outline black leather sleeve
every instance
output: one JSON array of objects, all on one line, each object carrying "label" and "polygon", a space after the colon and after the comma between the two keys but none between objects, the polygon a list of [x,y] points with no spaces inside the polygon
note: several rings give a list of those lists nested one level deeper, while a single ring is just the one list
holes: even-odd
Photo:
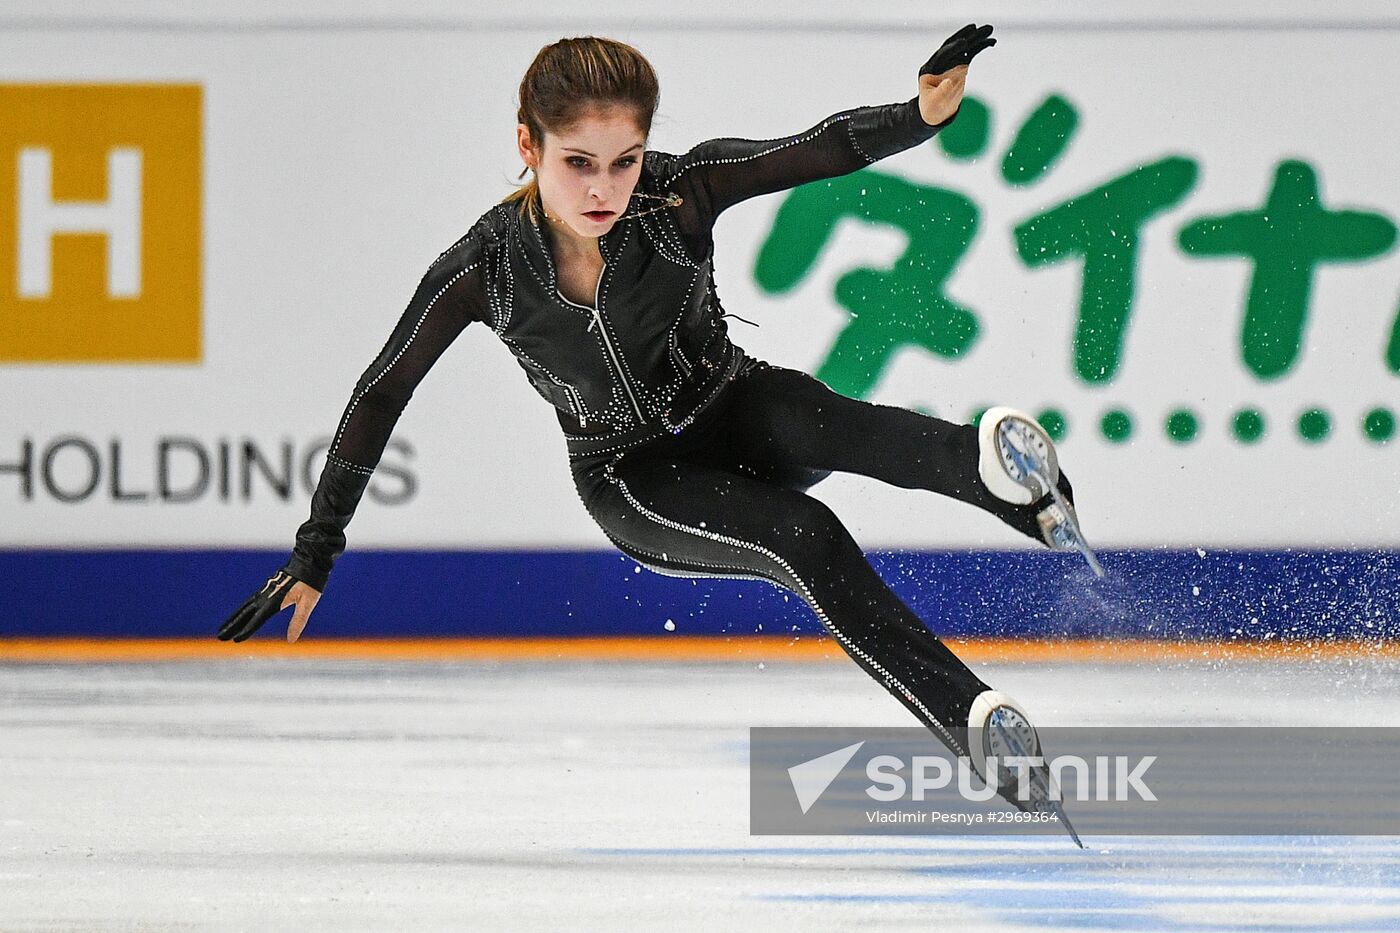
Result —
[{"label": "black leather sleeve", "polygon": [[293,553],[284,570],[319,590],[323,590],[334,562],[346,546],[345,532],[396,423],[422,378],[470,321],[488,319],[481,270],[486,248],[475,229],[443,254],[428,269],[382,350],[360,377],[340,421],[312,501],[310,516],[299,528]]},{"label": "black leather sleeve", "polygon": [[307,583],[319,591],[324,590],[334,562],[344,550],[346,542],[344,530],[350,521],[370,478],[369,472],[357,472],[328,459],[312,499],[310,517],[299,527],[293,553],[282,569],[297,579]]},{"label": "black leather sleeve", "polygon": [[731,138],[712,139],[699,144],[673,162],[668,177],[660,179],[662,188],[672,190],[686,198],[680,210],[682,227],[691,232],[708,229],[723,210],[747,198],[794,187],[817,180],[844,175],[932,138],[947,122],[934,126],[924,123],[916,97],[906,102],[847,110],[832,115],[806,131],[790,137],[760,141]]}]

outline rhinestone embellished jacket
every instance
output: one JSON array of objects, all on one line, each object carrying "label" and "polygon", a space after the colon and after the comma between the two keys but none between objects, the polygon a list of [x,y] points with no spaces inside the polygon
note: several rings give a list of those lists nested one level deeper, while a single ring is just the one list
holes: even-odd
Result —
[{"label": "rhinestone embellished jacket", "polygon": [[299,529],[293,555],[284,570],[321,590],[345,544],[344,531],[402,411],[421,379],[467,324],[478,321],[490,327],[519,362],[533,388],[556,409],[572,457],[625,449],[667,433],[679,433],[720,395],[745,357],[730,340],[714,285],[712,228],[720,212],[744,199],[851,172],[931,138],[942,126],[924,124],[916,97],[908,102],[840,111],[796,136],[761,141],[721,137],[700,143],[683,155],[646,151],[637,190],[655,197],[634,197],[624,215],[598,243],[605,264],[592,307],[564,298],[544,231],[517,204],[497,204],[431,264],[381,352],[358,380],[334,436],[308,519]]}]

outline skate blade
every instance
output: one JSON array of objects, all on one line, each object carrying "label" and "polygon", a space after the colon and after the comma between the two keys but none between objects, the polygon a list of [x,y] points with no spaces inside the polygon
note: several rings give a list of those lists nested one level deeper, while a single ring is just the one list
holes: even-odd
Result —
[{"label": "skate blade", "polygon": [[1082,555],[1097,578],[1101,579],[1106,576],[1106,572],[1098,560],[1094,551],[1085,543],[1080,539],[1075,549]]},{"label": "skate blade", "polygon": [[1072,507],[1067,503],[1056,484],[1052,483],[1043,463],[1032,453],[1034,449],[1025,427],[1003,422],[1000,429],[1014,463],[1024,476],[1033,477],[1040,487],[1049,490],[1053,501],[1059,508],[1065,519],[1050,530],[1050,535],[1060,549],[1078,551],[1098,578],[1104,578],[1106,574],[1095,553],[1085,540]]},{"label": "skate blade", "polygon": [[[1058,797],[1059,791],[1051,778],[1050,771],[1033,771],[1031,779],[1033,801],[1027,801],[1036,812],[1048,808],[1063,826],[1080,850],[1085,847],[1065,812],[1062,804]],[[1038,756],[1043,753],[1039,746],[1038,737],[1033,748],[1027,748],[1013,730],[1006,725],[1005,715],[1000,709],[991,715],[988,726],[997,732],[1004,746],[1015,756],[1026,756],[1033,752]],[[1016,803],[1017,807],[1025,808],[1024,804]]]},{"label": "skate blade", "polygon": [[1052,498],[1066,519],[1050,529],[1050,534],[1062,550],[1076,550],[1086,561],[1098,578],[1104,578],[1106,574],[1095,553],[1083,536],[1072,508],[1064,499],[1058,488],[1052,488]]},{"label": "skate blade", "polygon": [[1085,847],[1076,831],[1069,820],[1061,804],[1055,801],[1047,801],[1049,806],[1074,842],[1082,851]]},{"label": "skate blade", "polygon": [[1081,849],[1085,847],[1065,812],[1057,786],[1052,782],[1049,771],[1037,772],[1032,779],[1035,800],[1031,803],[1036,812],[1049,811],[1063,827],[1077,846]]}]

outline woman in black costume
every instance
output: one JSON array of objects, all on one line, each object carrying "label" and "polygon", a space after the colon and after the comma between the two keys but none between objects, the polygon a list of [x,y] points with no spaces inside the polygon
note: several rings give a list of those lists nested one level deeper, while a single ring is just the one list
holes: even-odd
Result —
[{"label": "woman in black costume", "polygon": [[600,38],[564,39],[541,50],[520,84],[518,150],[533,179],[483,216],[431,265],[381,353],[360,378],[341,420],[290,561],[227,620],[218,637],[241,642],[280,609],[295,607],[287,637],[298,638],[345,543],[344,531],[414,386],[471,321],[490,326],[516,357],[533,387],[557,409],[581,501],[612,542],[638,562],[667,574],[760,578],[790,589],[807,602],[842,648],[953,750],[979,759],[981,726],[1004,720],[1033,739],[1034,732],[1015,703],[982,683],[882,581],[831,509],[803,491],[832,470],[860,474],[906,488],[936,491],[985,509],[1027,535],[1059,547],[1073,519],[1069,484],[1059,472],[1050,440],[1033,419],[1006,408],[987,412],[979,428],[840,396],[804,373],[754,360],[730,342],[713,281],[711,230],[722,210],[747,198],[851,172],[929,139],[956,116],[971,58],[995,43],[989,27],[967,26],[950,37],[918,72],[918,95],[907,102],[841,111],[796,136],[770,140],[713,139],[680,156],[645,149],[659,90],[650,64],[631,46]]}]

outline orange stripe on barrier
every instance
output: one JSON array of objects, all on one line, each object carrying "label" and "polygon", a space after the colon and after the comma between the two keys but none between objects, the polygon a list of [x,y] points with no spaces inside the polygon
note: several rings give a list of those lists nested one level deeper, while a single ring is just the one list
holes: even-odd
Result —
[{"label": "orange stripe on barrier", "polygon": [[1381,658],[1393,660],[1400,659],[1400,642],[1323,640],[1214,642],[1206,641],[1161,641],[1144,639],[1056,640],[986,639],[962,640],[951,638],[944,641],[954,652],[967,661],[984,662],[1087,663],[1241,661],[1270,661],[1275,662]]},{"label": "orange stripe on barrier", "polygon": [[[824,636],[678,636],[659,637],[400,639],[367,640],[307,639],[294,644],[266,637],[235,645],[212,639],[0,639],[0,663],[153,662],[263,658],[399,661],[569,662],[574,661],[731,662],[820,662],[846,658],[839,646]],[[1142,640],[1085,640],[949,639],[945,642],[964,660],[974,663],[1103,663],[1216,661],[1223,660],[1300,661],[1352,658],[1400,659],[1400,645],[1388,642],[1169,642]]]}]

